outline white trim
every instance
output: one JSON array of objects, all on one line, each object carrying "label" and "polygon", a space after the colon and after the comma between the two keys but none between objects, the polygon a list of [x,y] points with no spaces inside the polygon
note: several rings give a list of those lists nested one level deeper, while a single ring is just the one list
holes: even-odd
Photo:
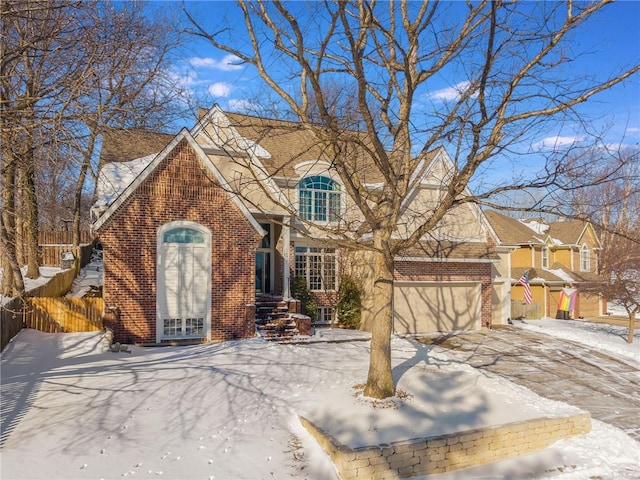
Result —
[{"label": "white trim", "polygon": [[282,253],[283,263],[282,267],[283,279],[283,297],[286,301],[291,298],[291,293],[290,284],[291,280],[290,275],[290,255],[291,229],[290,225],[291,217],[284,217],[282,223],[282,231],[281,233],[283,245]]}]

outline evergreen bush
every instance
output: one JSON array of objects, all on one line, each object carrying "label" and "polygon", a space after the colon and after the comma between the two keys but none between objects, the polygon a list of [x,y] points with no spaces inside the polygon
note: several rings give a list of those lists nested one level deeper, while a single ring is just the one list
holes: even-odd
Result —
[{"label": "evergreen bush", "polygon": [[350,277],[346,276],[342,278],[338,293],[339,293],[339,299],[337,307],[338,321],[344,327],[350,329],[355,329],[359,328],[361,320],[361,293],[358,283]]},{"label": "evergreen bush", "polygon": [[312,294],[307,285],[306,279],[302,277],[295,277],[293,284],[293,295],[295,299],[301,301],[303,309],[303,313],[311,318],[314,323],[318,315],[318,306]]}]

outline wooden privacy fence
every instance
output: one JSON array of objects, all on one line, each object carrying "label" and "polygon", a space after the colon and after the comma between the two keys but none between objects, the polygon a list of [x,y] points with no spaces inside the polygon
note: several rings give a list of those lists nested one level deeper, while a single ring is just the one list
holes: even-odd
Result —
[{"label": "wooden privacy fence", "polygon": [[520,318],[535,319],[539,319],[543,317],[542,310],[542,306],[540,303],[536,302],[529,304],[524,303],[520,301],[511,301],[511,314],[512,318],[516,319]]},{"label": "wooden privacy fence", "polygon": [[1,343],[0,350],[4,350],[5,346],[9,343],[12,338],[19,333],[23,326],[22,313],[22,298],[13,298],[12,300],[0,306],[0,321]]},{"label": "wooden privacy fence", "polygon": [[104,302],[102,298],[68,298],[32,297],[25,300],[23,315],[24,326],[48,333],[70,333],[98,331],[103,329],[102,315],[104,308]]},{"label": "wooden privacy fence", "polygon": [[61,266],[62,260],[62,254],[68,252],[72,252],[75,258],[79,263],[79,269],[85,266],[89,263],[93,249],[93,243],[81,245],[75,248],[71,245],[61,244],[41,244],[40,246],[43,266]]},{"label": "wooden privacy fence", "polygon": [[[62,231],[58,230],[47,230],[43,231],[39,231],[38,238],[39,244],[73,244],[73,233],[65,230]],[[80,230],[80,243],[93,243],[93,235],[90,230]]]}]

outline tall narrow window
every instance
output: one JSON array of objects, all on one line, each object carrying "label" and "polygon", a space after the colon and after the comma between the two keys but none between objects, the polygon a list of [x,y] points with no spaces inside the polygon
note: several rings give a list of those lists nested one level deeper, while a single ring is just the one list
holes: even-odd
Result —
[{"label": "tall narrow window", "polygon": [[549,250],[547,246],[542,247],[542,268],[548,268],[549,266]]},{"label": "tall narrow window", "polygon": [[587,246],[588,245],[583,245],[580,252],[580,261],[581,271],[590,271],[590,252]]},{"label": "tall narrow window", "polygon": [[157,269],[156,273],[157,293],[156,341],[180,338],[210,338],[211,270],[211,235],[209,230],[203,226],[193,222],[183,221],[175,221],[161,226],[157,234]]},{"label": "tall narrow window", "polygon": [[338,220],[340,215],[341,191],[341,185],[327,177],[321,176],[312,176],[302,179],[298,185],[299,191],[299,211],[301,218],[312,221],[327,222],[333,222]]}]

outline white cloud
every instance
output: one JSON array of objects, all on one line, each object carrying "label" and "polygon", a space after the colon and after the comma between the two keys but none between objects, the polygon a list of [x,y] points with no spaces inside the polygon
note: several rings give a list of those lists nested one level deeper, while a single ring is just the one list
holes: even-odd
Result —
[{"label": "white cloud", "polygon": [[229,96],[233,88],[231,84],[224,82],[217,82],[210,85],[207,89],[208,93],[215,97],[225,97]]},{"label": "white cloud", "polygon": [[241,60],[236,56],[230,54],[225,56],[220,61],[210,57],[193,57],[189,59],[190,65],[195,68],[211,68],[224,71],[240,70],[244,66],[240,64]]},{"label": "white cloud", "polygon": [[257,105],[253,103],[246,99],[230,99],[228,102],[228,109],[234,111],[240,112],[244,112],[255,111],[257,107]]},{"label": "white cloud", "polygon": [[584,137],[576,136],[555,136],[551,137],[545,137],[542,141],[538,142],[533,145],[534,149],[550,149],[554,150],[572,146],[584,140]]},{"label": "white cloud", "polygon": [[[451,87],[449,87],[432,92],[427,95],[428,98],[433,100],[446,101],[457,100],[471,87],[471,83],[468,81],[463,81]],[[472,98],[474,98],[478,95],[473,93]]]},{"label": "white cloud", "polygon": [[627,134],[635,136],[640,135],[640,128],[638,127],[630,127],[626,129],[626,132]]}]

